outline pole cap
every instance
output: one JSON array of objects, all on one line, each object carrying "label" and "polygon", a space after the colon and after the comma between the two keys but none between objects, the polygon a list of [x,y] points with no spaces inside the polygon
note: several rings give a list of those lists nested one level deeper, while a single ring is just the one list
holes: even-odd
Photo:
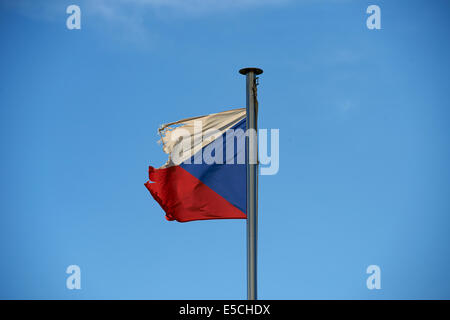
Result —
[{"label": "pole cap", "polygon": [[239,72],[240,74],[245,75],[250,72],[254,72],[256,74],[254,75],[259,75],[263,73],[263,70],[258,68],[251,67],[247,67],[247,68],[240,69]]}]

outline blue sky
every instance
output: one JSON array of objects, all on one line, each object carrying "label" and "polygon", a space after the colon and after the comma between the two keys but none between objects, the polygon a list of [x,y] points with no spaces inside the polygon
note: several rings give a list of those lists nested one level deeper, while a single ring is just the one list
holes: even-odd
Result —
[{"label": "blue sky", "polygon": [[[157,128],[163,123],[245,105],[245,82],[237,70],[248,65],[264,68],[259,88],[260,128],[280,128],[280,170],[277,175],[260,177],[259,215],[259,298],[266,299],[450,299],[450,198],[450,148],[449,144],[450,96],[450,35],[449,4],[445,1],[250,1],[159,1],[155,0],[105,1],[0,1],[0,123],[1,136],[0,299],[246,299],[246,247],[245,220],[183,222],[167,222],[161,209],[144,187],[148,165],[159,166],[167,159],[157,142]],[[66,29],[66,6],[77,3],[82,11],[81,31]],[[372,3],[381,6],[381,30],[366,29],[366,8]],[[67,266],[74,264],[81,266],[81,290],[66,290]],[[373,264],[381,266],[381,290],[366,289],[366,268]]]}]

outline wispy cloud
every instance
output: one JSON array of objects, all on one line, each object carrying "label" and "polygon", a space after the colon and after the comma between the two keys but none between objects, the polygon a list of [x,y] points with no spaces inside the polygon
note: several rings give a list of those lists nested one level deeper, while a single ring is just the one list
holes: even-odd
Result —
[{"label": "wispy cloud", "polygon": [[286,2],[290,0],[114,0],[112,1],[107,1],[112,5],[128,5],[132,4],[149,8],[163,8],[181,11],[187,13],[206,13],[210,12],[234,9],[242,9],[252,7],[259,7],[267,5],[278,5]]},{"label": "wispy cloud", "polygon": [[72,1],[50,0],[45,1],[27,0],[15,0],[13,1],[0,1],[0,5],[4,7],[17,9],[22,12],[34,15],[45,14],[50,14],[61,8],[70,4],[78,5],[83,9],[87,9],[87,14],[95,13],[106,18],[116,18],[133,12],[137,13],[139,12],[143,13],[154,10],[168,10],[185,14],[205,14],[229,10],[236,10],[262,7],[270,5],[281,5],[292,0],[76,0]]},{"label": "wispy cloud", "polygon": [[354,103],[352,102],[353,101],[347,100],[345,101],[339,105],[339,109],[343,112],[345,112],[350,111],[353,107],[354,109]]},{"label": "wispy cloud", "polygon": [[145,22],[150,16],[160,20],[181,19],[194,19],[203,17],[212,14],[219,14],[223,12],[247,10],[272,5],[280,5],[291,0],[98,0],[92,1],[82,0],[78,0],[82,9],[84,14],[98,18],[100,23],[105,27],[110,25],[114,31],[114,37],[126,38],[126,41],[144,44],[149,44],[149,38],[154,40],[159,37],[154,31],[149,29],[148,25]]},{"label": "wispy cloud", "polygon": [[65,14],[65,8],[72,3],[80,6],[82,14],[82,29],[86,18],[96,22],[91,23],[91,27],[97,26],[98,30],[109,34],[113,37],[129,42],[149,44],[149,39],[154,39],[158,37],[146,24],[149,15],[157,19],[166,20],[175,18],[180,19],[194,19],[213,14],[217,14],[221,12],[246,10],[268,6],[279,6],[292,0],[75,0],[71,1],[51,0],[44,1],[28,0],[0,1],[0,7],[16,11],[33,19],[48,21],[61,21]]},{"label": "wispy cloud", "polygon": [[105,19],[132,23],[133,21],[140,20],[149,14],[163,19],[168,17],[182,19],[197,18],[211,14],[230,11],[238,11],[269,6],[279,6],[292,0],[98,0],[92,1],[82,0],[89,8],[90,12],[94,13]]}]

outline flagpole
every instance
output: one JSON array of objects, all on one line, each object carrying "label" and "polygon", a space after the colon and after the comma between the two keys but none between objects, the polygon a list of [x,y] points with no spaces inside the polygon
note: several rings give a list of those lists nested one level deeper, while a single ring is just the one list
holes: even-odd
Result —
[{"label": "flagpole", "polygon": [[[257,135],[249,133],[247,137],[246,150],[247,176],[247,266],[247,300],[257,300],[257,219],[258,171],[257,155],[258,151],[257,142]],[[246,76],[246,92],[247,132],[252,131],[256,133],[257,127],[257,114],[258,110],[256,76],[263,73],[263,70],[256,68],[244,68],[239,71],[241,74]]]}]

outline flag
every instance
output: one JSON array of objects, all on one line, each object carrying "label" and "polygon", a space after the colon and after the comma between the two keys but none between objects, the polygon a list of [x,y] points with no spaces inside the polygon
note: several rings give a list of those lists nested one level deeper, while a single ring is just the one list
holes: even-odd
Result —
[{"label": "flag", "polygon": [[153,197],[165,212],[167,221],[175,220],[181,222],[197,220],[220,219],[246,219],[246,173],[245,154],[246,108],[241,108],[223,112],[181,120],[161,126],[159,130],[163,151],[169,155],[168,161],[160,168],[149,167],[149,180],[145,185]]}]

